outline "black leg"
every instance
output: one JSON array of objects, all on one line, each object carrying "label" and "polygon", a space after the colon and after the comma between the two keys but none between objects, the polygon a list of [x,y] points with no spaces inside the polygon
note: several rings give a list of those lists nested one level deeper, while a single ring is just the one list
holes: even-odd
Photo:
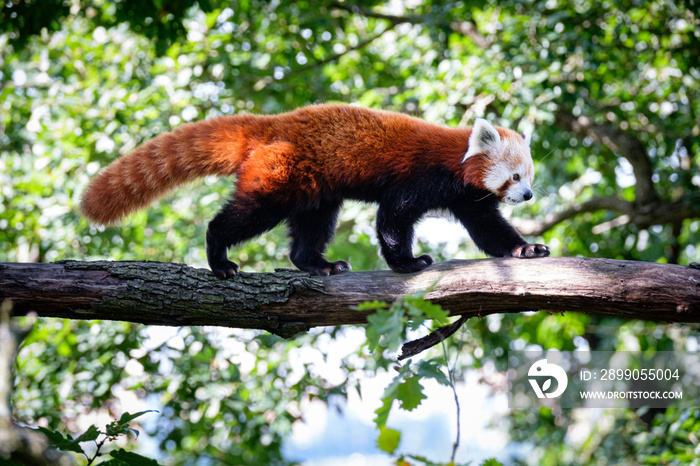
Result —
[{"label": "black leg", "polygon": [[466,228],[477,247],[492,257],[543,257],[549,255],[549,248],[543,245],[535,244],[528,244],[500,213],[496,204],[490,207],[471,210],[467,210],[460,206],[449,209]]},{"label": "black leg", "polygon": [[419,271],[431,265],[434,261],[428,254],[415,258],[412,253],[414,229],[414,224],[420,217],[422,213],[400,209],[398,202],[384,202],[379,205],[377,216],[377,232],[383,256],[389,266],[394,272],[407,273]]},{"label": "black leg", "polygon": [[324,204],[319,208],[297,212],[290,216],[288,222],[291,239],[290,260],[301,270],[324,276],[340,273],[351,269],[350,263],[343,261],[329,262],[323,256],[327,245],[334,236],[338,213],[340,209],[341,202]]},{"label": "black leg", "polygon": [[213,273],[220,278],[226,278],[235,275],[239,270],[238,264],[228,260],[227,253],[228,248],[268,231],[283,220],[284,216],[278,206],[249,202],[239,201],[234,199],[227,204],[215,217],[209,224],[206,237],[208,263]]}]

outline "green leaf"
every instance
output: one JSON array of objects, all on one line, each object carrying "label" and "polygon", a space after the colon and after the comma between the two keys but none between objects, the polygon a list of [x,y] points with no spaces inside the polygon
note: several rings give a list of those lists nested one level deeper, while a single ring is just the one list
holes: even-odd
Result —
[{"label": "green leaf", "polygon": [[493,458],[492,458],[484,461],[481,465],[482,466],[504,466],[500,462]]},{"label": "green leaf", "polygon": [[377,443],[379,448],[383,451],[392,454],[398,448],[400,441],[401,436],[401,432],[391,429],[385,426],[380,427],[380,432]]},{"label": "green leaf", "polygon": [[420,307],[426,316],[433,320],[440,325],[445,325],[449,324],[448,312],[443,309],[440,305],[432,303],[428,301],[422,301],[422,305]]},{"label": "green leaf", "polygon": [[97,438],[100,434],[99,430],[94,426],[90,426],[86,431],[77,438],[74,440],[77,442],[91,441],[97,439]]},{"label": "green leaf", "polygon": [[385,309],[389,307],[389,304],[383,301],[374,300],[372,301],[367,301],[359,304],[353,308],[356,310],[361,311],[374,310]]},{"label": "green leaf", "polygon": [[85,453],[78,441],[74,439],[69,435],[65,437],[59,432],[50,430],[40,426],[37,430],[43,433],[48,438],[49,442],[61,451],[67,451],[85,454]]},{"label": "green leaf", "polygon": [[395,311],[393,308],[389,310],[381,310],[367,317],[369,325],[367,331],[367,335],[371,351],[373,351],[378,347],[383,347],[390,351],[396,351],[403,342],[404,326],[404,320],[403,313]]},{"label": "green leaf", "polygon": [[374,421],[376,425],[380,428],[385,427],[395,397],[390,398],[382,398],[382,404],[375,412],[375,417]]},{"label": "green leaf", "polygon": [[128,426],[128,423],[144,414],[151,412],[158,412],[154,410],[148,410],[132,414],[127,412],[122,415],[120,419],[109,424],[105,427],[105,432],[108,437],[115,437],[119,435],[128,435],[132,434],[138,438],[139,431]]},{"label": "green leaf", "polygon": [[400,407],[405,410],[411,411],[421,404],[422,400],[428,397],[423,392],[423,387],[420,383],[420,377],[415,375],[410,377],[409,377],[400,384],[397,389],[397,398],[400,403]]},{"label": "green leaf", "polygon": [[[123,449],[115,450],[108,453],[115,459],[126,463],[132,466],[158,466],[159,463],[155,460],[142,456],[132,452],[129,452]],[[107,464],[106,462],[101,464]]]},{"label": "green leaf", "polygon": [[417,318],[424,316],[435,321],[440,325],[445,325],[449,324],[448,313],[440,305],[431,303],[423,298],[423,294],[416,294],[406,299],[406,304],[414,311],[409,313],[412,317]]},{"label": "green leaf", "polygon": [[380,428],[386,425],[389,413],[394,400],[397,398],[398,388],[402,378],[402,374],[398,374],[394,379],[385,389],[382,399],[382,404],[375,412],[376,416],[374,422]]},{"label": "green leaf", "polygon": [[416,373],[419,376],[425,378],[430,378],[435,379],[439,383],[446,386],[452,385],[447,375],[443,372],[444,364],[441,360],[431,359],[429,360],[422,360],[417,364]]},{"label": "green leaf", "polygon": [[134,419],[143,415],[144,414],[152,412],[159,412],[156,410],[147,410],[133,414],[126,412],[122,415],[117,424],[120,425],[124,425],[128,423]]}]

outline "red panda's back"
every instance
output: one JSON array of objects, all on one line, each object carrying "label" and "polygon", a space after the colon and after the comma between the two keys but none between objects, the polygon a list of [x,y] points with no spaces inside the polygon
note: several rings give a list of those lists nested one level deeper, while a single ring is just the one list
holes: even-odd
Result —
[{"label": "red panda's back", "polygon": [[282,116],[280,122],[288,131],[284,138],[293,142],[299,152],[298,166],[313,171],[333,187],[351,184],[370,182],[384,176],[404,177],[433,166],[451,164],[466,151],[468,136],[463,129],[452,129],[430,124],[404,114],[343,105],[319,105],[304,108]]}]

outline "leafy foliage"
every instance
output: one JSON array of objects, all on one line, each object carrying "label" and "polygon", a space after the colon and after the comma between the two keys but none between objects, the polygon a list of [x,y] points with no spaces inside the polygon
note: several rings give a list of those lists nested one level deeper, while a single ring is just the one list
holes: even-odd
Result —
[{"label": "leafy foliage", "polygon": [[73,16],[83,16],[103,27],[113,27],[123,23],[128,23],[131,30],[152,39],[155,43],[157,52],[163,54],[175,41],[185,39],[187,32],[183,22],[187,19],[187,12],[195,6],[206,12],[212,11],[212,4],[205,0],[182,0],[170,2],[125,0],[120,2],[88,1],[66,2],[62,0],[38,1],[8,2],[0,11],[0,32],[7,33],[12,44],[20,47],[25,46],[30,37],[46,30],[53,32],[60,30],[63,24]]},{"label": "leafy foliage", "polygon": [[[552,0],[465,2],[422,1],[280,2],[249,0],[238,2],[75,1],[9,2],[0,10],[0,261],[53,261],[59,259],[137,259],[177,261],[204,267],[204,230],[227,194],[228,180],[209,180],[181,191],[118,227],[96,228],[78,216],[76,207],[87,180],[108,163],[153,136],[188,121],[224,114],[278,112],[315,102],[340,101],[407,112],[436,123],[469,124],[477,115],[513,129],[533,129],[533,154],[538,164],[538,202],[516,213],[519,218],[542,219],[594,199],[615,197],[635,203],[638,180],[625,153],[563,126],[560,112],[637,138],[650,162],[653,190],[661,201],[698,205],[700,134],[700,40],[697,5],[693,2],[564,2]],[[13,409],[20,420],[55,431],[65,428],[80,439],[79,421],[90,413],[111,414],[159,407],[158,420],[144,428],[169,464],[285,464],[280,447],[306,400],[344,397],[361,376],[392,369],[388,357],[429,318],[443,322],[444,316],[415,297],[379,310],[366,330],[369,343],[342,361],[342,377],[331,380],[320,362],[294,362],[302,348],[317,351],[344,330],[326,329],[285,343],[273,336],[192,328],[176,332],[121,323],[47,320],[28,338],[19,360]],[[677,350],[698,348],[698,328],[581,315],[529,315],[496,315],[470,322],[460,344],[448,340],[446,351],[457,380],[473,369],[484,374],[506,370],[507,350],[524,348]],[[642,462],[688,463],[698,413],[679,409],[660,413],[606,412],[581,443],[568,434],[586,427],[577,412],[512,413],[506,422],[511,441],[530,444],[532,464]],[[556,254],[686,263],[700,260],[700,221],[692,216],[656,225],[639,223],[611,209],[578,213],[541,234]],[[382,399],[382,444],[404,462],[431,464],[428,458],[403,456],[387,423],[393,401],[410,408],[421,401],[425,376],[445,383],[444,365],[433,356],[403,365]],[[374,211],[353,203],[344,210],[329,256],[352,260],[355,271],[383,268],[372,229]],[[234,251],[245,271],[257,271],[289,266],[283,227]],[[416,248],[442,259],[480,257],[466,238],[449,237],[445,243],[422,237]],[[141,404],[134,410],[119,405],[127,400]],[[125,455],[111,460],[129,462]]]},{"label": "leafy foliage", "polygon": [[366,329],[369,351],[376,355],[383,356],[383,351],[396,352],[402,343],[406,341],[408,330],[415,330],[425,325],[426,321],[432,321],[439,326],[448,324],[448,313],[438,305],[431,303],[423,298],[429,289],[402,298],[391,304],[377,301],[366,302],[356,307],[360,311],[375,310],[366,318],[369,324]]},{"label": "leafy foliage", "polygon": [[[120,435],[128,436],[133,435],[138,438],[139,431],[128,426],[130,422],[146,413],[155,411],[150,410],[137,413],[124,413],[118,421],[114,421],[106,425],[104,432],[99,430],[96,426],[92,425],[82,434],[75,439],[69,434],[64,437],[60,432],[41,427],[37,429],[45,435],[51,443],[59,450],[81,454],[85,456],[88,465],[93,464],[101,455],[100,450],[107,441],[115,441]],[[158,462],[135,453],[128,452],[122,449],[109,451],[113,459],[98,464],[119,466],[125,464],[136,466],[158,465]],[[91,457],[80,444],[85,442],[94,442],[96,448]],[[97,441],[101,434],[103,439]]]},{"label": "leafy foliage", "polygon": [[[387,354],[396,353],[402,343],[406,341],[411,331],[426,325],[427,320],[438,326],[447,324],[447,313],[439,306],[424,299],[425,290],[398,300],[391,304],[375,301],[358,306],[358,311],[374,309],[374,313],[368,316],[366,329],[367,343],[370,352],[380,366],[393,360]],[[421,380],[434,379],[442,385],[453,385],[452,381],[443,373],[444,359],[438,358],[424,359],[415,364],[410,360],[402,366],[393,367],[398,373],[385,389],[381,400],[382,404],[375,412],[375,423],[379,430],[378,445],[380,449],[388,453],[394,453],[399,445],[401,432],[387,426],[389,415],[393,404],[397,400],[399,408],[405,411],[414,411],[426,397]]]}]

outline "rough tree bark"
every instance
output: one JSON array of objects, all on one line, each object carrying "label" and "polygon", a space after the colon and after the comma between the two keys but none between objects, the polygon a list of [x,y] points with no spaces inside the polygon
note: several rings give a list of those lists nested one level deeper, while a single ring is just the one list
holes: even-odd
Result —
[{"label": "rough tree bark", "polygon": [[0,263],[0,300],[12,299],[15,316],[34,311],[40,316],[79,319],[119,320],[158,325],[207,325],[262,329],[286,337],[316,326],[365,323],[367,314],[352,309],[361,302],[375,300],[391,302],[405,295],[431,288],[426,298],[441,305],[453,315],[483,316],[488,314],[540,310],[555,312],[571,311],[612,315],[648,320],[675,322],[700,322],[700,270],[697,265],[687,266],[604,259],[571,258],[542,258],[538,259],[491,259],[447,262],[434,265],[419,273],[403,275],[388,271],[352,272],[328,278],[315,277],[295,270],[280,270],[274,273],[242,274],[228,280],[217,280],[208,270],[196,269],[180,264],[148,262],[81,262],[69,261],[50,264]]}]

